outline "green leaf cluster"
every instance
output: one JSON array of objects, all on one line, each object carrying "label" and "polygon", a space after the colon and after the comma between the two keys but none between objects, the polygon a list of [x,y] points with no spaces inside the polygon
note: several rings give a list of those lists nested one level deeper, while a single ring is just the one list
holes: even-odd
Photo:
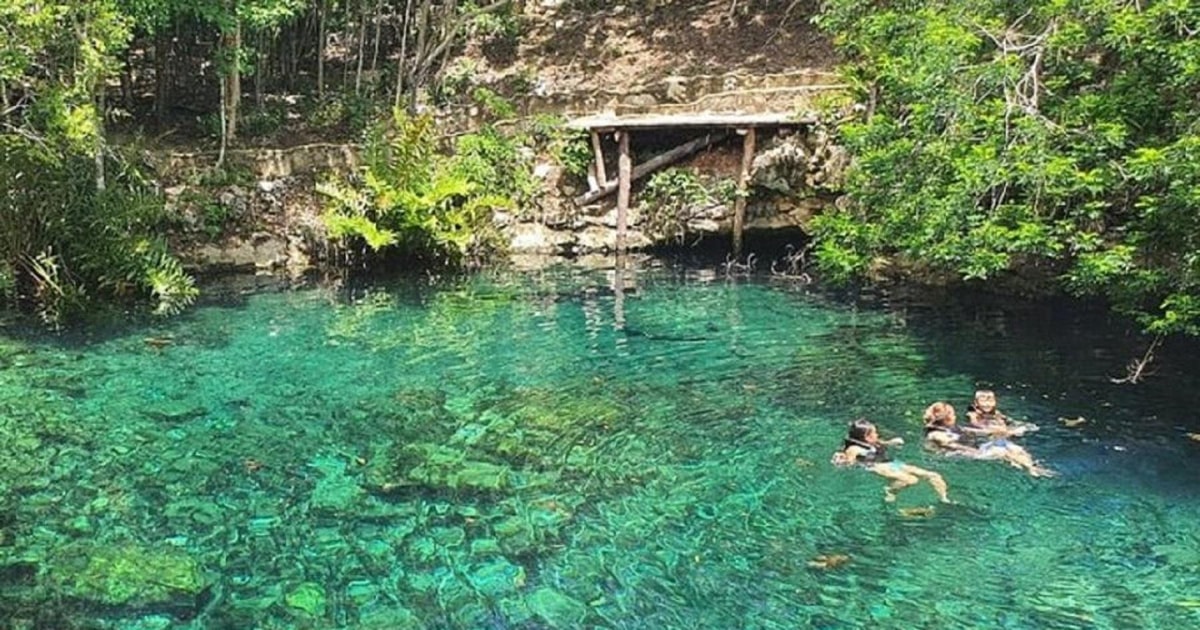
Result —
[{"label": "green leaf cluster", "polygon": [[172,314],[189,305],[198,294],[193,280],[169,252],[165,241],[156,235],[164,219],[162,202],[147,189],[132,170],[123,171],[103,192],[94,187],[89,159],[73,154],[57,155],[30,139],[19,135],[0,134],[0,181],[6,182],[4,194],[0,196],[0,276],[10,280],[0,285],[7,301],[34,307],[47,322],[56,323],[84,311],[94,296],[126,297],[149,295],[155,313]]},{"label": "green leaf cluster", "polygon": [[398,108],[391,119],[375,126],[368,135],[365,164],[357,176],[325,181],[317,187],[327,200],[323,218],[332,239],[360,243],[373,252],[388,249],[453,265],[480,260],[496,250],[499,243],[492,220],[492,210],[513,207],[520,196],[530,194],[532,179],[518,157],[515,145],[491,129],[458,138],[456,154],[445,155],[436,150],[439,139],[433,119],[427,116],[411,117]]},{"label": "green leaf cluster", "polygon": [[670,168],[654,174],[647,183],[641,195],[642,200],[639,204],[648,232],[666,239],[671,239],[681,243],[686,239],[686,231],[688,223],[709,208],[732,202],[737,194],[736,183],[731,180],[703,178],[691,170],[680,168]]},{"label": "green leaf cluster", "polygon": [[815,220],[817,262],[832,276],[847,277],[865,272],[883,257],[893,259],[979,281],[1030,268],[1050,269],[1071,292],[1103,296],[1155,333],[1200,333],[1200,211],[1200,11],[1200,5],[1182,0],[1116,4],[1099,0],[1028,0],[1024,2],[919,0],[879,3],[856,0],[827,0],[818,19],[851,61],[844,71],[867,110],[861,120],[841,127],[840,138],[855,158],[847,186],[854,203]]}]

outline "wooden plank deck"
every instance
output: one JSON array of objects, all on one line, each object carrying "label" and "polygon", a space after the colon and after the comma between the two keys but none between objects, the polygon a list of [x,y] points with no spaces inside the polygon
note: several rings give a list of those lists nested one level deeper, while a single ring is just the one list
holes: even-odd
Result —
[{"label": "wooden plank deck", "polygon": [[567,128],[576,130],[601,131],[628,129],[733,128],[796,126],[815,124],[816,120],[808,117],[799,117],[792,113],[699,113],[618,115],[610,112],[570,119],[566,124]]}]

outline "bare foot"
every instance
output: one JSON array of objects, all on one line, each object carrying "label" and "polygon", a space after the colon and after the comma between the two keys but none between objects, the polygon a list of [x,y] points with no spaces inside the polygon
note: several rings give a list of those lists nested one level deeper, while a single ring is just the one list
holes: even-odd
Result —
[{"label": "bare foot", "polygon": [[1035,477],[1044,478],[1049,478],[1057,476],[1057,473],[1055,471],[1045,468],[1039,467],[1035,467],[1030,470],[1030,474]]},{"label": "bare foot", "polygon": [[896,497],[894,493],[889,489],[885,489],[884,494],[884,501],[888,503],[893,503],[896,501]]}]

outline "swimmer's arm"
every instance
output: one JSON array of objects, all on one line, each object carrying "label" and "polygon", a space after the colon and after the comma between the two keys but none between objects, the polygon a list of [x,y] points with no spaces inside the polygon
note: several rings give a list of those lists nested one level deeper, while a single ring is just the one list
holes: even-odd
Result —
[{"label": "swimmer's arm", "polygon": [[1007,437],[1011,434],[1007,428],[998,426],[977,426],[970,425],[962,427],[962,432],[974,435],[979,435],[993,437]]},{"label": "swimmer's arm", "polygon": [[938,446],[947,450],[966,451],[975,450],[971,447],[957,442],[952,436],[945,432],[941,431],[933,431],[927,435],[927,440],[933,442]]},{"label": "swimmer's arm", "polygon": [[889,446],[904,446],[904,439],[898,436],[887,440],[882,441],[883,444]]},{"label": "swimmer's arm", "polygon": [[846,466],[853,465],[864,450],[856,446],[851,446],[847,449],[835,452],[830,462],[838,466]]}]

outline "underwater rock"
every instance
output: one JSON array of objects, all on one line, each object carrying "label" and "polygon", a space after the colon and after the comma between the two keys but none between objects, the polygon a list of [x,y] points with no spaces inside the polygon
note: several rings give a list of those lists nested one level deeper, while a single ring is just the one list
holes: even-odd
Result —
[{"label": "underwater rock", "polygon": [[367,580],[355,580],[346,585],[346,599],[361,607],[374,601],[379,595],[379,588],[371,582]]},{"label": "underwater rock", "polygon": [[184,610],[195,608],[197,597],[207,585],[195,560],[178,548],[151,549],[131,544],[118,546],[90,548],[72,545],[61,549],[50,571],[51,579],[58,582],[69,597],[115,606],[124,606],[136,608],[159,607]]},{"label": "underwater rock", "polygon": [[385,607],[367,607],[360,614],[358,623],[355,627],[361,630],[422,630],[426,627],[420,620],[415,613],[408,609],[397,605],[392,605]]},{"label": "underwater rock", "polygon": [[464,530],[460,527],[438,527],[431,530],[431,537],[437,544],[443,547],[450,548],[461,546],[465,542],[466,536]]},{"label": "underwater rock", "polygon": [[326,615],[326,600],[324,589],[318,584],[311,582],[304,582],[285,595],[285,602],[288,608],[293,612],[309,618],[320,618]]},{"label": "underwater rock", "polygon": [[530,612],[552,626],[557,627],[576,627],[581,625],[588,613],[587,607],[582,603],[549,587],[542,587],[527,597],[525,601]]},{"label": "underwater rock", "polygon": [[502,552],[497,540],[489,538],[481,538],[472,540],[470,547],[471,556],[498,555]]},{"label": "underwater rock", "polygon": [[507,598],[500,601],[498,607],[501,613],[510,624],[515,625],[523,624],[531,619],[533,615],[524,599],[516,598]]},{"label": "underwater rock", "polygon": [[340,477],[328,477],[319,481],[313,491],[310,502],[310,506],[313,510],[333,514],[339,514],[353,511],[355,507],[365,495],[365,491],[352,479],[344,476]]},{"label": "underwater rock", "polygon": [[517,516],[513,516],[496,524],[493,529],[500,542],[501,548],[507,553],[513,555],[521,555],[531,550],[535,543],[533,529],[525,520]]},{"label": "underwater rock", "polygon": [[356,480],[346,474],[347,464],[339,458],[333,457],[318,457],[309,462],[309,466],[315,468],[323,473],[323,477],[319,480],[312,493],[309,506],[315,511],[328,513],[334,515],[353,511],[366,495],[365,490],[359,486]]},{"label": "underwater rock", "polygon": [[526,584],[526,573],[523,567],[511,563],[503,557],[499,557],[480,565],[474,567],[468,576],[468,580],[478,593],[489,599],[495,599],[515,592]]},{"label": "underwater rock", "polygon": [[451,615],[451,617],[456,627],[465,628],[483,628],[487,626],[490,615],[485,607],[479,603],[475,602],[469,602],[455,608]]},{"label": "underwater rock", "polygon": [[507,487],[510,471],[507,467],[487,462],[467,460],[464,452],[433,444],[413,444],[404,449],[404,457],[416,464],[407,473],[408,479],[430,487],[457,489],[469,489],[483,491],[495,491]]},{"label": "underwater rock", "polygon": [[164,422],[181,423],[206,415],[209,411],[205,407],[188,403],[184,401],[163,401],[152,408],[142,409],[142,414],[150,418]]}]

